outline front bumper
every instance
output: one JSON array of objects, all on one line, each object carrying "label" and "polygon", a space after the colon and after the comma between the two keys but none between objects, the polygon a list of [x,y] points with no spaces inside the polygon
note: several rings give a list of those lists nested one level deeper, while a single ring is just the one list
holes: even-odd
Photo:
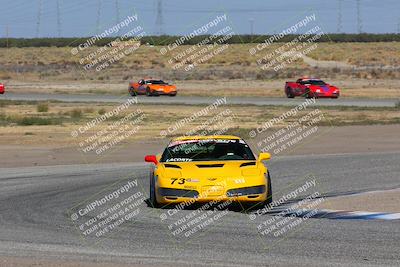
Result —
[{"label": "front bumper", "polygon": [[246,202],[250,203],[266,201],[267,197],[266,187],[264,184],[259,186],[248,187],[229,189],[222,192],[200,193],[195,190],[176,189],[168,188],[158,188],[157,193],[157,202],[161,204],[173,204],[185,202],[198,203],[202,203],[214,201],[221,201]]},{"label": "front bumper", "polygon": [[339,92],[335,93],[329,93],[319,92],[315,92],[313,93],[314,97],[321,98],[336,98],[340,96],[340,93]]},{"label": "front bumper", "polygon": [[152,94],[157,96],[158,95],[176,95],[177,93],[177,91],[158,91],[156,90],[152,92]]}]

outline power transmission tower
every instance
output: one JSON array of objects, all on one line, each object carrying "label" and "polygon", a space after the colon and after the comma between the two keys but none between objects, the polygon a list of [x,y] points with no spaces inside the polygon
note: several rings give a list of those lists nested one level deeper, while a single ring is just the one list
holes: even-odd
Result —
[{"label": "power transmission tower", "polygon": [[400,18],[399,16],[397,27],[397,33],[400,34]]},{"label": "power transmission tower", "polygon": [[9,26],[7,23],[6,28],[6,47],[9,48]]},{"label": "power transmission tower", "polygon": [[98,0],[97,18],[96,21],[96,34],[99,34],[100,32],[100,24],[102,3],[101,0]]},{"label": "power transmission tower", "polygon": [[116,23],[117,25],[120,21],[120,11],[119,4],[119,0],[115,0],[116,16]]},{"label": "power transmission tower", "polygon": [[39,36],[41,20],[42,12],[42,0],[38,0],[38,10],[37,17],[36,34],[36,38],[40,37]]},{"label": "power transmission tower", "polygon": [[57,27],[58,37],[61,37],[61,19],[60,8],[60,4],[59,0],[57,0],[56,4],[57,8]]},{"label": "power transmission tower", "polygon": [[157,0],[157,7],[156,24],[156,35],[163,35],[163,15],[162,4],[162,0]]},{"label": "power transmission tower", "polygon": [[357,0],[357,23],[358,33],[362,33],[362,26],[361,9],[361,0]]},{"label": "power transmission tower", "polygon": [[337,33],[341,33],[342,31],[342,6],[343,0],[338,0],[338,16],[337,29]]},{"label": "power transmission tower", "polygon": [[249,19],[250,29],[250,33],[253,37],[254,33],[254,20],[252,17],[251,19]]}]

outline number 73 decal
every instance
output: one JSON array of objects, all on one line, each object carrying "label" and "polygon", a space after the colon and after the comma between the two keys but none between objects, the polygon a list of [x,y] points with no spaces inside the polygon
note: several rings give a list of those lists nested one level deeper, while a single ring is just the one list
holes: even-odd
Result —
[{"label": "number 73 decal", "polygon": [[176,178],[171,178],[171,185],[175,183],[177,181],[178,181],[177,184],[184,184],[186,180],[185,178],[178,178],[180,179]]}]

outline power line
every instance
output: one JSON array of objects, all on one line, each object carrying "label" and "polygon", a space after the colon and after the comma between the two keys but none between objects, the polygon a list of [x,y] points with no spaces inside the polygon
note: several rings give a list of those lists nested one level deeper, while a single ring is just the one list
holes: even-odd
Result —
[{"label": "power line", "polygon": [[342,31],[342,6],[343,0],[338,0],[338,16],[337,29],[337,33],[341,33]]},{"label": "power line", "polygon": [[38,10],[37,17],[36,34],[36,38],[40,37],[39,36],[41,20],[42,12],[42,0],[38,0]]},{"label": "power line", "polygon": [[[37,7],[37,5],[31,6],[33,7],[25,6],[28,8],[24,11],[18,10],[9,13],[13,13],[12,19],[6,20],[13,24],[26,24],[32,22],[35,24],[37,23],[37,19],[35,15],[29,19],[30,15],[31,15],[33,10]],[[63,14],[69,13],[70,14],[76,11],[84,9],[91,10],[95,10],[97,6],[96,2],[90,1],[92,2],[81,2],[80,6],[74,5],[70,6],[66,5],[66,2],[62,2],[61,8]],[[42,21],[46,15],[46,19],[52,19],[52,18],[56,19],[56,14],[53,9],[53,7],[46,9],[46,5],[43,5],[41,15]],[[32,1],[31,4],[36,2]]]},{"label": "power line", "polygon": [[361,5],[360,1],[362,0],[357,0],[356,5],[357,3],[357,23],[358,33],[362,33],[362,26],[361,9]]},{"label": "power line", "polygon": [[156,35],[163,35],[163,15],[162,4],[162,0],[157,0],[157,7],[156,24]]}]

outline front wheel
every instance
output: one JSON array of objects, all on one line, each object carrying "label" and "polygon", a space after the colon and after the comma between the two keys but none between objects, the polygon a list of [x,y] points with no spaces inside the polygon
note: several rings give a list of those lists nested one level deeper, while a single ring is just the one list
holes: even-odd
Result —
[{"label": "front wheel", "polygon": [[132,96],[136,96],[137,94],[132,86],[131,88],[130,86],[129,90],[129,94]]},{"label": "front wheel", "polygon": [[149,200],[150,204],[153,208],[157,208],[160,207],[159,203],[158,203],[156,198],[155,187],[154,174],[155,173],[151,172],[150,177],[150,196]]},{"label": "front wheel", "polygon": [[267,198],[265,202],[263,203],[266,205],[267,205],[271,204],[273,200],[272,199],[272,188],[271,179],[269,171],[267,173],[268,186],[267,184]]},{"label": "front wheel", "polygon": [[150,88],[148,86],[146,89],[146,96],[153,96],[153,95]]},{"label": "front wheel", "polygon": [[314,97],[316,98],[318,98],[314,96],[309,92],[308,91],[305,95],[305,98],[310,99]]},{"label": "front wheel", "polygon": [[258,202],[257,204],[252,207],[258,209],[262,208],[264,208],[266,207],[269,211],[270,209],[269,205],[273,202],[272,195],[272,189],[271,178],[268,170],[266,177],[266,181],[267,183],[266,187],[267,193],[266,200],[262,202]]},{"label": "front wheel", "polygon": [[287,93],[287,97],[290,98],[294,98],[295,97],[293,93],[291,88],[288,88]]}]

